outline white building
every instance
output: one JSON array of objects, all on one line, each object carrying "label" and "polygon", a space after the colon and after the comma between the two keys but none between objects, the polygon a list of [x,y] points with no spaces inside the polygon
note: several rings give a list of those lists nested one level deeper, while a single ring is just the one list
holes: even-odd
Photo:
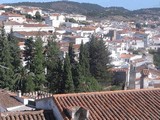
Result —
[{"label": "white building", "polygon": [[43,15],[42,12],[42,10],[36,7],[28,7],[24,6],[26,7],[22,7],[20,12],[23,14],[28,14],[32,16],[35,16],[36,12],[39,12],[41,16]]},{"label": "white building", "polygon": [[51,32],[55,32],[55,28],[54,27],[43,24],[21,24],[16,22],[11,21],[5,22],[4,23],[4,28],[7,34],[8,33],[12,30],[10,29],[13,29],[13,31],[24,31],[28,32],[33,31],[42,31]]},{"label": "white building", "polygon": [[0,15],[1,15],[6,12],[4,10],[0,10]]},{"label": "white building", "polygon": [[49,25],[54,27],[58,27],[63,23],[65,22],[65,16],[61,14],[55,13],[56,14],[52,14],[46,17],[45,18],[45,23]]},{"label": "white building", "polygon": [[86,16],[77,14],[70,14],[65,17],[67,18],[71,18],[77,21],[86,21]]},{"label": "white building", "polygon": [[15,14],[7,13],[2,13],[4,14],[0,15],[0,20],[5,21],[12,21],[20,23],[22,23],[26,21],[26,19],[24,15]]},{"label": "white building", "polygon": [[40,36],[42,40],[44,45],[45,45],[49,42],[47,41],[49,37],[51,37],[52,34],[48,32],[44,31],[34,31],[28,32],[22,31],[18,31],[13,33],[15,37],[22,39],[27,39],[32,37],[34,41],[36,38],[36,37]]},{"label": "white building", "polygon": [[77,36],[71,36],[67,37],[67,36],[63,38],[63,41],[67,42],[71,42],[75,44],[81,44],[82,41],[84,45],[85,43],[89,42],[90,39],[85,37]]}]

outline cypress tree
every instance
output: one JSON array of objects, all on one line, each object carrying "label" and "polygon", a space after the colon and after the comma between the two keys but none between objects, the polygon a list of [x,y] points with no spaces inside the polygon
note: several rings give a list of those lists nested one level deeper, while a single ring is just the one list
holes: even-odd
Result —
[{"label": "cypress tree", "polygon": [[0,69],[0,84],[1,88],[7,88],[11,90],[13,90],[14,82],[13,76],[14,74],[13,67],[11,63],[12,58],[11,56],[9,42],[6,35],[4,28],[5,27],[3,27],[0,32],[1,32],[0,35],[0,66],[1,64]]},{"label": "cypress tree", "polygon": [[66,56],[64,60],[64,64],[63,77],[63,92],[66,93],[70,93],[74,92],[74,86],[72,77],[71,66],[69,56],[67,53]]},{"label": "cypress tree", "polygon": [[91,40],[88,45],[89,51],[89,55],[90,59],[89,64],[90,62],[90,70],[91,74],[103,84],[105,83],[106,84],[110,83],[111,74],[109,72],[110,66],[111,68],[110,63],[110,56],[109,58],[110,53],[103,40],[99,40],[93,36],[92,36]]},{"label": "cypress tree", "polygon": [[49,90],[50,92],[57,93],[59,91],[59,87],[58,85],[61,78],[60,76],[62,76],[59,74],[62,74],[61,67],[63,66],[58,62],[60,62],[59,53],[59,49],[56,42],[54,40],[50,40],[49,42],[48,40],[48,45],[46,47],[46,60],[47,74],[46,74]]},{"label": "cypress tree", "polygon": [[13,32],[11,28],[11,31],[8,35],[8,40],[10,45],[10,49],[12,60],[11,62],[14,70],[15,75],[17,72],[19,72],[19,71],[22,66],[20,56],[20,49],[18,45],[18,40],[13,36]]},{"label": "cypress tree", "polygon": [[75,57],[76,56],[73,48],[73,43],[69,43],[68,53],[70,60],[70,62],[73,68],[76,64]]},{"label": "cypress tree", "polygon": [[100,90],[100,86],[95,78],[91,76],[89,69],[90,68],[89,63],[89,56],[87,46],[83,44],[83,43],[82,41],[80,48],[79,60],[79,64],[77,65],[77,69],[75,71],[76,74],[77,72],[76,76],[76,80],[74,81],[75,87],[75,92],[83,92],[96,91]]},{"label": "cypress tree", "polygon": [[34,45],[33,38],[30,38],[25,41],[25,46],[24,55],[25,59],[24,60],[26,63],[25,67],[28,71],[33,72],[33,65],[32,67],[33,61],[33,48],[34,50],[33,45]]},{"label": "cypress tree", "polygon": [[156,66],[160,67],[160,49],[158,49],[155,53],[154,51],[153,58],[154,61],[153,61]]},{"label": "cypress tree", "polygon": [[34,91],[35,85],[33,81],[35,80],[33,80],[34,78],[33,73],[28,73],[26,77],[28,78],[26,79],[24,79],[24,81],[22,91],[23,92],[27,93],[30,92]]},{"label": "cypress tree", "polygon": [[44,53],[43,43],[42,39],[39,37],[37,37],[35,42],[34,45],[33,61],[33,65],[32,63],[33,67],[34,78],[35,88],[37,90],[42,90],[45,82],[46,82],[45,75],[45,71],[44,64],[45,60],[44,62],[44,56],[43,51]]},{"label": "cypress tree", "polygon": [[57,93],[63,93],[63,88],[64,90],[63,86],[64,82],[63,84],[63,66],[62,59],[61,61],[59,58],[58,63],[57,69],[56,69],[58,74],[55,75],[57,75],[56,78],[57,81],[55,85],[56,85]]},{"label": "cypress tree", "polygon": [[83,71],[81,71],[84,76],[90,76],[90,70],[89,59],[89,55],[88,51],[87,46],[83,44],[83,43],[82,41],[80,48],[79,59],[79,63],[81,67],[81,70]]}]

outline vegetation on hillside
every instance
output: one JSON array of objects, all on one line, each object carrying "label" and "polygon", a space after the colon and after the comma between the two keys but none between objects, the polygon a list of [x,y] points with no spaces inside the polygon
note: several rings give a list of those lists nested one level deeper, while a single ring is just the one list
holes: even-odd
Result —
[{"label": "vegetation on hillside", "polygon": [[154,8],[142,9],[131,11],[126,9],[122,7],[106,7],[106,8],[96,4],[86,3],[81,3],[69,1],[58,1],[54,2],[25,2],[13,3],[9,5],[18,6],[28,6],[39,7],[43,9],[44,10],[53,12],[68,13],[76,13],[86,15],[88,17],[96,17],[100,18],[112,16],[121,16],[125,18],[129,18],[129,17],[133,18],[138,16],[136,15],[141,15],[138,17],[145,17],[146,14],[150,16],[149,17],[153,18],[153,16],[158,16],[160,13],[160,8]]}]

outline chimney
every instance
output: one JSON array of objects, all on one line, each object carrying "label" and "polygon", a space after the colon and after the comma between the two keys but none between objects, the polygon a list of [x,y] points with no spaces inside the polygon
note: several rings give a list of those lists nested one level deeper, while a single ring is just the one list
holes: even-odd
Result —
[{"label": "chimney", "polygon": [[73,120],[88,120],[89,116],[89,110],[83,107],[77,106],[69,108],[68,107],[65,111],[66,115]]},{"label": "chimney", "polygon": [[22,95],[21,94],[21,90],[18,90],[17,93],[17,97],[21,97]]},{"label": "chimney", "polygon": [[147,69],[143,69],[141,73],[140,85],[140,89],[148,88],[148,81],[147,76],[148,78],[149,70]]}]

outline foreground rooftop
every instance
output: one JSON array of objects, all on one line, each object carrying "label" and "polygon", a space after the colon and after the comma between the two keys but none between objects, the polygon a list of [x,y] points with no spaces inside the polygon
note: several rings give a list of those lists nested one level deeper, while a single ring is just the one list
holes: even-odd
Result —
[{"label": "foreground rooftop", "polygon": [[133,90],[125,91],[105,92],[95,92],[87,93],[69,94],[55,95],[54,94],[53,99],[57,106],[63,118],[67,120],[72,119],[66,114],[65,110],[79,106],[84,108],[89,111],[89,120],[100,120],[104,119],[104,120],[108,119],[113,120],[119,119],[117,120],[132,119],[143,120],[156,119],[160,119],[160,89],[146,89],[144,90]]}]

